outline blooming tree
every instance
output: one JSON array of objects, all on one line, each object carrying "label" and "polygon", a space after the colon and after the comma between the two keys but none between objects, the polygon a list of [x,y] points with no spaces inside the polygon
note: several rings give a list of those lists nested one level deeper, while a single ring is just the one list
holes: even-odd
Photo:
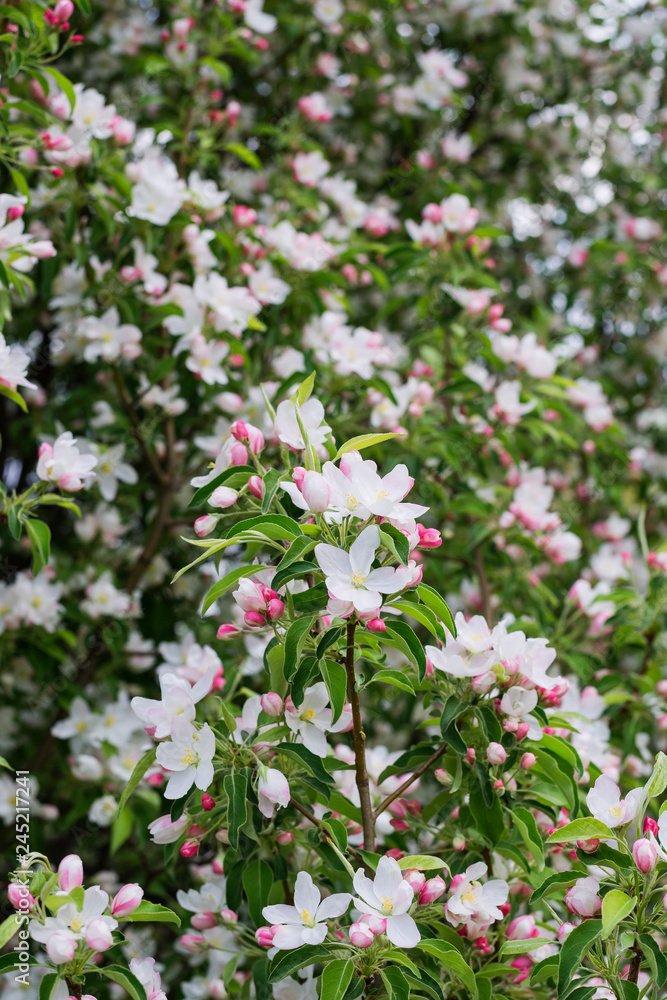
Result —
[{"label": "blooming tree", "polygon": [[664,250],[665,11],[658,4],[432,0],[345,4],[338,0],[146,0],[127,2],[13,0],[1,6],[0,233],[0,681],[0,811],[9,847],[0,964],[9,996],[26,987],[34,998],[256,1000],[492,1000],[643,1000],[666,996],[667,588]]}]

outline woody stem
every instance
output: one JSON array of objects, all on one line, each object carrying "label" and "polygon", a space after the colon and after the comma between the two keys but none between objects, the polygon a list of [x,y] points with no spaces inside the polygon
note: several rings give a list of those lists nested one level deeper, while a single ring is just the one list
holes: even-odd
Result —
[{"label": "woody stem", "polygon": [[353,726],[353,740],[355,756],[356,783],[359,793],[362,818],[364,849],[370,851],[374,851],[375,839],[374,819],[371,799],[365,753],[365,742],[366,738],[363,728],[354,667],[354,657],[356,621],[348,621],[347,628],[347,644],[345,662],[348,696],[352,708]]}]

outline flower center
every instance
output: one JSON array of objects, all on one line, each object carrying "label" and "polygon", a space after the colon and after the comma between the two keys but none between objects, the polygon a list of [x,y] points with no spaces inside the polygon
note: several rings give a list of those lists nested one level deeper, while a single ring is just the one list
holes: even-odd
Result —
[{"label": "flower center", "polygon": [[389,915],[393,912],[394,902],[392,898],[385,895],[381,895],[379,899],[381,906],[381,912],[385,915]]},{"label": "flower center", "polygon": [[609,814],[615,818],[621,817],[623,810],[622,805],[618,804],[609,808]]},{"label": "flower center", "polygon": [[182,757],[180,761],[180,767],[186,767],[194,765],[199,762],[199,755],[194,752],[192,748],[187,748]]},{"label": "flower center", "polygon": [[315,718],[315,713],[313,709],[307,709],[301,714],[301,719],[306,721],[310,721]]},{"label": "flower center", "polygon": [[347,503],[350,508],[353,508],[357,506],[359,501],[356,497],[346,492],[345,496]]},{"label": "flower center", "polygon": [[368,576],[368,573],[357,572],[351,575],[351,582],[353,586],[358,588],[363,589],[366,580]]},{"label": "flower center", "polygon": [[80,914],[76,916],[71,918],[68,922],[68,926],[74,933],[78,933],[83,925],[83,920]]},{"label": "flower center", "polygon": [[314,926],[315,921],[312,918],[310,912],[306,909],[302,909],[299,913],[300,918],[303,923],[309,926]]}]

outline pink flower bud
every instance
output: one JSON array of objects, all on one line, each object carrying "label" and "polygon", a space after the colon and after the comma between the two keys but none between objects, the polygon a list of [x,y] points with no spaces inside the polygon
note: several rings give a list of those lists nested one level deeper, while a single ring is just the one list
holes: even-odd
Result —
[{"label": "pink flower bud", "polygon": [[386,632],[386,625],[384,621],[380,618],[374,618],[367,622],[366,626],[371,632],[382,633]]},{"label": "pink flower bud", "polygon": [[87,926],[85,935],[86,943],[97,952],[107,951],[113,944],[112,931],[104,918],[96,918]]},{"label": "pink flower bud", "polygon": [[536,928],[535,919],[532,915],[523,915],[517,917],[509,924],[506,934],[507,938],[514,940],[526,940],[534,936],[534,932]]},{"label": "pink flower bud", "polygon": [[442,538],[441,534],[437,529],[433,528],[425,529],[422,525],[418,525],[419,533],[419,540],[418,544],[420,548],[427,549],[434,549],[440,547],[442,544]]},{"label": "pink flower bud", "polygon": [[493,765],[503,764],[507,757],[507,752],[501,744],[496,742],[491,742],[487,748],[487,760]]},{"label": "pink flower bud", "polygon": [[597,838],[588,838],[590,839],[577,841],[577,847],[585,853],[594,853],[598,848],[601,841]]},{"label": "pink flower bud", "polygon": [[466,752],[465,758],[467,763],[472,767],[476,760],[476,749],[469,747]]},{"label": "pink flower bud", "polygon": [[213,515],[203,515],[196,519],[194,523],[194,530],[198,537],[204,537],[212,532],[215,528],[217,524],[218,518]]},{"label": "pink flower bud", "polygon": [[25,209],[25,205],[13,205],[8,208],[7,213],[7,221],[12,222],[21,217],[24,213]]},{"label": "pink flower bud", "polygon": [[419,896],[419,905],[428,905],[434,902],[443,895],[447,888],[446,883],[441,876],[435,876],[426,881],[424,886]]},{"label": "pink flower bud", "polygon": [[316,513],[320,513],[326,511],[329,505],[331,493],[331,489],[329,484],[322,474],[314,471],[307,471],[304,476],[301,485],[301,491],[304,499],[310,510]]},{"label": "pink flower bud", "polygon": [[238,498],[238,492],[230,488],[223,486],[218,486],[213,492],[209,498],[208,502],[210,506],[221,509],[225,509],[230,507],[235,504]]},{"label": "pink flower bud", "polygon": [[401,819],[390,819],[390,824],[395,831],[399,833],[404,833],[408,832],[410,828],[408,823]]},{"label": "pink flower bud", "polygon": [[452,843],[453,849],[459,853],[465,851],[466,847],[466,840],[462,835],[458,835],[453,838]]},{"label": "pink flower bud", "polygon": [[644,820],[643,827],[643,833],[650,833],[657,836],[659,832],[659,827],[657,821],[647,816],[646,816]]},{"label": "pink flower bud", "polygon": [[191,918],[191,925],[197,930],[203,930],[213,928],[217,923],[217,919],[215,914],[211,912],[202,912],[194,914]]},{"label": "pink flower bud", "polygon": [[269,948],[272,946],[273,938],[273,931],[271,927],[267,926],[262,926],[257,929],[255,933],[255,939],[260,946]]},{"label": "pink flower bud", "polygon": [[532,753],[526,753],[522,756],[520,765],[522,769],[526,770],[531,769],[535,765],[537,760],[536,756]]},{"label": "pink flower bud", "polygon": [[434,776],[439,783],[446,786],[452,784],[452,779],[450,774],[443,768],[439,768],[434,771]]},{"label": "pink flower bud", "polygon": [[200,935],[185,934],[180,939],[180,943],[189,953],[200,953],[208,949],[208,943],[204,937]]},{"label": "pink flower bud", "polygon": [[12,882],[8,888],[8,897],[9,901],[14,908],[19,909],[24,912],[28,912],[32,910],[35,902],[34,898],[30,892],[27,884],[19,882]]},{"label": "pink flower bud", "polygon": [[424,886],[426,879],[425,875],[417,869],[408,869],[403,874],[403,880],[409,884],[414,891],[415,896],[418,896]]},{"label": "pink flower bud", "polygon": [[518,722],[515,718],[511,717],[506,717],[502,723],[502,727],[505,732],[512,732],[516,733],[518,728]]},{"label": "pink flower bud", "polygon": [[236,912],[230,909],[226,908],[220,911],[220,917],[224,922],[229,923],[238,923],[238,916]]},{"label": "pink flower bud", "polygon": [[491,671],[487,671],[474,677],[472,681],[472,689],[475,694],[486,694],[497,682],[496,675]]},{"label": "pink flower bud", "polygon": [[191,858],[197,855],[199,848],[199,844],[197,840],[190,839],[184,842],[180,849],[180,854],[186,858]]},{"label": "pink flower bud", "polygon": [[350,943],[357,947],[366,949],[373,943],[374,937],[373,933],[368,926],[359,922],[350,925],[349,932]]},{"label": "pink flower bud", "polygon": [[530,728],[527,723],[519,722],[515,731],[517,741],[523,740],[528,734]]},{"label": "pink flower bud", "polygon": [[308,470],[303,467],[297,466],[292,470],[292,477],[299,490],[301,491],[304,480]]},{"label": "pink flower bud", "polygon": [[83,865],[80,857],[74,854],[65,856],[58,867],[59,887],[63,892],[68,893],[74,888],[82,885],[83,881]]},{"label": "pink flower bud", "polygon": [[273,598],[268,602],[267,609],[267,614],[269,621],[274,622],[279,620],[283,616],[285,608],[284,603],[280,598]]},{"label": "pink flower bud", "polygon": [[252,475],[248,482],[248,488],[250,493],[258,499],[262,500],[264,493],[264,486],[263,481],[259,475]]},{"label": "pink flower bud", "polygon": [[261,431],[252,424],[248,424],[240,420],[234,422],[230,428],[230,432],[235,439],[243,444],[247,445],[251,453],[256,455],[260,453],[264,447],[264,437]]},{"label": "pink flower bud", "polygon": [[64,933],[57,932],[50,935],[46,944],[46,950],[50,959],[57,965],[64,964],[70,961],[73,957],[77,947],[77,942]]},{"label": "pink flower bud", "polygon": [[281,715],[283,711],[283,700],[276,692],[269,692],[262,695],[260,700],[262,710],[268,715],[272,717],[276,717]]},{"label": "pink flower bud", "polygon": [[203,809],[208,812],[214,809],[216,803],[214,799],[207,793],[203,793],[201,803]]},{"label": "pink flower bud", "polygon": [[121,919],[134,912],[140,904],[144,895],[144,890],[137,883],[124,885],[115,896],[112,903],[111,912],[116,919]]},{"label": "pink flower bud", "polygon": [[602,900],[598,894],[599,884],[595,877],[589,876],[578,880],[565,894],[565,904],[569,912],[584,917],[591,917],[601,910]]},{"label": "pink flower bud", "polygon": [[245,623],[250,627],[264,627],[267,623],[265,615],[257,611],[250,611],[245,613],[244,618]]},{"label": "pink flower bud", "polygon": [[499,792],[505,788],[503,781],[500,778],[494,779],[493,786],[492,786],[494,791]]},{"label": "pink flower bud", "polygon": [[217,629],[216,638],[220,640],[229,640],[234,638],[241,633],[241,630],[235,625],[228,623],[224,623]]},{"label": "pink flower bud", "polygon": [[638,869],[643,873],[646,874],[653,870],[655,866],[657,857],[657,845],[645,838],[641,838],[636,841],[633,846],[633,856]]},{"label": "pink flower bud", "polygon": [[248,460],[248,451],[244,444],[236,441],[231,447],[229,452],[232,466],[238,466],[247,464]]},{"label": "pink flower bud", "polygon": [[560,925],[557,934],[557,938],[560,943],[563,943],[567,938],[574,928],[573,924],[569,922],[565,922]]},{"label": "pink flower bud", "polygon": [[294,840],[294,834],[290,831],[282,831],[276,835],[276,839],[277,843],[282,846],[288,846],[292,844]]},{"label": "pink flower bud", "polygon": [[214,874],[220,875],[224,875],[224,868],[223,859],[216,857],[211,863],[211,867]]}]

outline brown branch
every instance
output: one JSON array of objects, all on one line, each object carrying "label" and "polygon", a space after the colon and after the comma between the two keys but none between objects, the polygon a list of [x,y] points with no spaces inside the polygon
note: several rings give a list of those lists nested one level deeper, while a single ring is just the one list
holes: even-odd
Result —
[{"label": "brown branch", "polygon": [[373,814],[374,820],[389,807],[392,802],[399,797],[439,759],[443,755],[448,745],[444,742],[429,759],[417,769],[413,773],[408,779],[402,783],[400,787],[385,799],[376,809]]},{"label": "brown branch", "polygon": [[351,704],[353,720],[353,739],[355,758],[356,784],[359,792],[363,831],[364,849],[373,852],[375,844],[375,827],[365,755],[365,743],[366,737],[363,729],[358,692],[356,688],[356,680],[354,666],[355,633],[356,621],[348,621],[347,628],[347,645],[345,661],[345,667],[347,675],[348,698]]},{"label": "brown branch", "polygon": [[[330,831],[326,827],[326,825],[307,809],[290,796],[289,804],[294,808],[310,822],[323,832],[328,839],[332,839]],[[355,848],[348,844],[347,851],[361,863],[364,863],[363,858]]]},{"label": "brown branch", "polygon": [[643,951],[636,941],[633,950],[633,955],[628,974],[627,981],[637,984],[638,978],[643,957]]},{"label": "brown branch", "polygon": [[121,402],[130,420],[133,431],[133,435],[151,468],[155,477],[160,484],[165,485],[168,481],[168,474],[161,467],[156,456],[148,446],[141,428],[138,416],[131,399],[127,391],[121,375],[117,367],[113,366],[114,376]]}]

